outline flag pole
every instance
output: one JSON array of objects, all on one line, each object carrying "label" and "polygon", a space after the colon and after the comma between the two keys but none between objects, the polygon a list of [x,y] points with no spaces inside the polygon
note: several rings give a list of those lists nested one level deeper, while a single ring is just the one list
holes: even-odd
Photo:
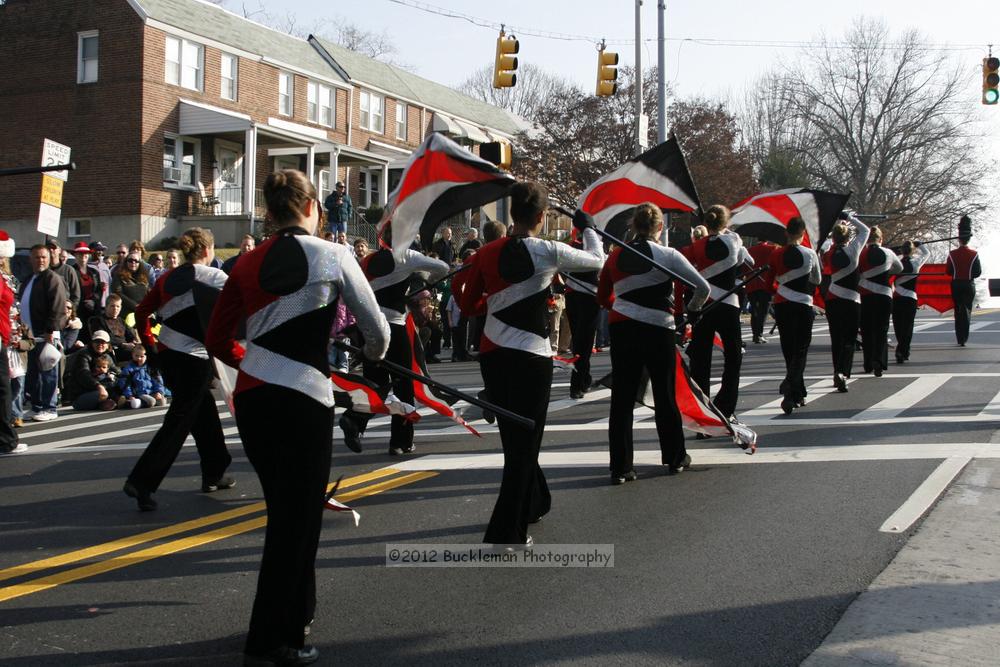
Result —
[{"label": "flag pole", "polygon": [[463,264],[456,269],[450,272],[434,283],[427,283],[420,289],[406,294],[405,297],[409,298],[414,296],[420,292],[427,289],[431,289],[445,282],[470,266],[469,264]]},{"label": "flag pole", "polygon": [[[446,393],[483,409],[491,411],[497,415],[518,423],[526,428],[533,430],[535,426],[535,421],[489,402],[456,389],[390,361],[383,359],[370,362],[385,368],[391,373],[411,379]],[[339,348],[364,359],[363,350],[344,341],[337,340],[332,343]]]},{"label": "flag pole", "polygon": [[768,264],[763,266],[756,268],[740,283],[717,298],[713,298],[713,302],[701,310],[694,313],[699,320],[705,313],[709,311],[714,307],[721,303],[727,298],[753,281],[765,271],[771,268]]}]

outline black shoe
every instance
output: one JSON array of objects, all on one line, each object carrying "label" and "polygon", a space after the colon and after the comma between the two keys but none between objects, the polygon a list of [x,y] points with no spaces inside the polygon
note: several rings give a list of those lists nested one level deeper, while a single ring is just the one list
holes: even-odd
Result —
[{"label": "black shoe", "polygon": [[612,484],[617,485],[621,485],[631,481],[635,481],[637,478],[637,473],[633,470],[621,474],[613,473],[612,472],[611,479]]},{"label": "black shoe", "polygon": [[880,368],[875,368],[873,372],[875,377],[882,377],[884,371]]},{"label": "black shoe", "polygon": [[262,667],[308,665],[316,662],[319,657],[319,652],[315,647],[307,645],[300,649],[294,649],[286,646],[280,647],[262,655],[244,654],[244,667]]},{"label": "black shoe", "polygon": [[579,389],[575,389],[570,392],[570,398],[578,400],[584,398],[584,391]]},{"label": "black shoe", "polygon": [[802,398],[795,401],[795,407],[803,407],[806,405],[806,401],[805,397]]},{"label": "black shoe", "polygon": [[[491,410],[484,408],[482,410],[482,418],[489,424],[495,423],[496,419],[495,413]],[[485,389],[477,392],[477,398],[484,401],[488,401],[489,397]]]},{"label": "black shoe", "polygon": [[900,355],[896,355],[896,360],[897,364],[901,364],[905,363],[906,359],[902,356]]},{"label": "black shoe", "polygon": [[424,361],[428,364],[434,364],[441,363],[441,360],[436,356],[428,356]]},{"label": "black shoe", "polygon": [[836,373],[833,380],[835,386],[838,392],[843,393],[847,393],[848,391],[847,383],[846,379],[842,373]]},{"label": "black shoe", "polygon": [[712,436],[699,432],[697,433],[696,434],[696,439],[699,440],[704,440],[711,439]]},{"label": "black shoe", "polygon": [[390,447],[388,451],[389,455],[394,456],[400,456],[400,455],[413,453],[415,450],[415,444],[410,444],[407,448],[395,447]]},{"label": "black shoe", "polygon": [[123,488],[126,495],[137,500],[138,508],[142,511],[154,511],[157,507],[157,503],[152,497],[150,491],[141,490],[134,485],[131,481],[126,481]]},{"label": "black shoe", "polygon": [[356,453],[362,453],[361,434],[357,424],[349,415],[345,414],[340,417],[338,424],[343,431],[345,445],[352,451]]},{"label": "black shoe", "polygon": [[209,493],[224,489],[228,489],[233,487],[236,485],[236,481],[231,477],[227,476],[223,476],[214,481],[210,481],[204,478],[202,481],[201,491],[204,493]]},{"label": "black shoe", "polygon": [[794,401],[786,397],[782,400],[780,405],[781,409],[785,415],[791,414],[795,406],[796,405]]},{"label": "black shoe", "polygon": [[672,464],[668,466],[669,472],[673,474],[679,473],[685,470],[690,468],[691,462],[691,457],[688,455],[686,453],[683,459],[679,464]]}]

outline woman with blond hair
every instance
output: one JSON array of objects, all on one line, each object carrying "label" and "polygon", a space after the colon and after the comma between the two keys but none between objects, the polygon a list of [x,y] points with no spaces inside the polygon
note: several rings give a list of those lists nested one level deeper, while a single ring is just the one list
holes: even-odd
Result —
[{"label": "woman with blond hair", "polygon": [[[172,395],[171,403],[161,426],[129,475],[124,487],[125,494],[136,499],[140,510],[151,511],[158,506],[152,497],[172,465],[189,434],[193,435],[201,463],[202,491],[206,493],[235,486],[235,481],[224,474],[231,461],[225,442],[217,409],[210,385],[214,376],[214,366],[205,347],[205,325],[201,313],[210,312],[215,299],[226,281],[226,273],[209,265],[214,256],[214,237],[208,229],[194,228],[184,231],[178,242],[188,262],[164,274],[135,310],[136,326],[148,350],[157,349],[158,366]],[[149,318],[155,312],[161,325],[158,339],[153,337]]]},{"label": "woman with blond hair", "polygon": [[[608,309],[613,380],[609,424],[609,437],[611,480],[614,485],[634,480],[632,432],[634,405],[644,369],[648,372],[655,403],[655,420],[662,461],[674,473],[691,465],[685,446],[681,419],[675,400],[674,386],[676,371],[675,323],[672,315],[674,287],[670,277],[652,267],[650,263],[618,247],[611,252],[600,274],[597,297],[599,304]],[[654,204],[645,203],[636,208],[631,225],[635,236],[629,245],[643,255],[664,266],[694,286],[689,308],[699,310],[710,293],[710,285],[679,251],[659,245],[663,224],[662,212]]]}]

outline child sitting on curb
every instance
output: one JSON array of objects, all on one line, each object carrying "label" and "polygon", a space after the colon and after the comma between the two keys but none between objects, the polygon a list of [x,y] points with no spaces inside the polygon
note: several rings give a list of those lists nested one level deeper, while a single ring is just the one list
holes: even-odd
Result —
[{"label": "child sitting on curb", "polygon": [[142,345],[136,344],[131,353],[132,361],[123,368],[117,385],[121,395],[119,406],[126,409],[148,408],[157,405],[166,405],[162,385],[146,364],[146,350]]}]

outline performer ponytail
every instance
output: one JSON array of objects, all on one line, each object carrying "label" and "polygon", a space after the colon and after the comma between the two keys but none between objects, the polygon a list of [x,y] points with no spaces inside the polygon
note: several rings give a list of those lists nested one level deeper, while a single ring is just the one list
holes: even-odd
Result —
[{"label": "performer ponytail", "polygon": [[728,208],[722,205],[712,205],[706,212],[704,216],[704,223],[710,232],[717,233],[729,225],[731,217],[731,214]]},{"label": "performer ponytail", "polygon": [[846,245],[850,240],[852,228],[844,222],[838,222],[833,227],[831,231],[831,237],[834,244],[839,246]]},{"label": "performer ponytail", "polygon": [[305,216],[305,210],[308,203],[317,199],[317,195],[315,187],[301,171],[290,169],[275,171],[268,176],[264,186],[264,195],[270,220],[277,226],[282,227],[297,223],[300,218]]},{"label": "performer ponytail", "polygon": [[639,205],[635,209],[631,223],[633,229],[636,237],[646,239],[651,239],[663,224],[663,215],[661,210],[654,204],[648,202]]},{"label": "performer ponytail", "polygon": [[214,247],[214,236],[210,230],[198,227],[194,227],[184,231],[178,240],[178,246],[185,258],[189,262],[193,262],[204,256],[209,247]]}]

